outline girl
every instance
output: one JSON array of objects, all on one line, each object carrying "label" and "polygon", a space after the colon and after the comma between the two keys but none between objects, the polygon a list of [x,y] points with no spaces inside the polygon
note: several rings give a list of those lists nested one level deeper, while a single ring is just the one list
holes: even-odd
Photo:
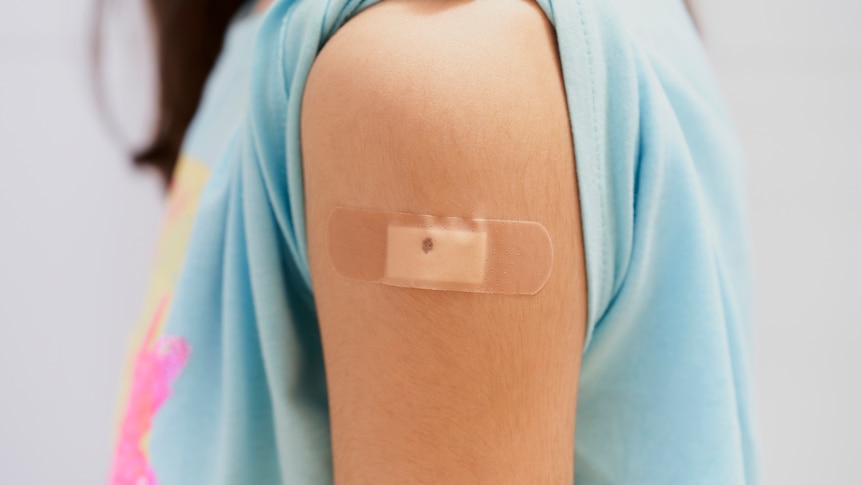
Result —
[{"label": "girl", "polygon": [[748,385],[749,282],[740,150],[691,19],[681,0],[278,0],[244,4],[239,0],[151,0],[160,56],[161,114],[155,140],[136,160],[159,168],[170,184],[168,209],[130,378],[112,475],[113,484],[512,484],[756,484]]}]

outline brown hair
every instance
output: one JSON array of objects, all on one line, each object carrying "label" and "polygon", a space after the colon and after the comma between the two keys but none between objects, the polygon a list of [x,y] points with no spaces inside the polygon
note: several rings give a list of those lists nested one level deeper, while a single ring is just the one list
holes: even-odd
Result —
[{"label": "brown hair", "polygon": [[[246,0],[147,0],[155,41],[158,75],[158,107],[155,132],[150,142],[142,149],[132,154],[135,165],[153,167],[157,169],[166,183],[170,182],[184,135],[198,107],[206,80],[212,69],[222,48],[223,39],[230,21]],[[99,62],[100,26],[105,0],[97,0],[95,18],[97,27],[93,29],[93,57],[97,67]]]}]

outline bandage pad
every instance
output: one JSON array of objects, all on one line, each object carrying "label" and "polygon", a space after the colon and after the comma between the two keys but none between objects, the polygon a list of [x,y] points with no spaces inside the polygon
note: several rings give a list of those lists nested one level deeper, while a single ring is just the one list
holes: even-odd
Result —
[{"label": "bandage pad", "polygon": [[358,280],[402,287],[437,290],[530,295],[538,293],[548,280],[553,262],[553,247],[547,230],[539,222],[484,219],[473,219],[336,207],[329,216],[327,242],[330,259],[336,271],[342,276]]}]

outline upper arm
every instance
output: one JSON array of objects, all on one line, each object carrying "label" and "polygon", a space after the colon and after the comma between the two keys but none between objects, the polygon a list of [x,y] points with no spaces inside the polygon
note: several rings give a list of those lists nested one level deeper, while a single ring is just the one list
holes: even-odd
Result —
[{"label": "upper arm", "polygon": [[[527,0],[481,1],[387,0],[361,13],[342,27],[323,49],[311,70],[304,95],[301,121],[310,265],[324,349],[329,395],[336,483],[572,483],[577,382],[586,316],[586,286],[572,140],[552,29],[539,8]],[[332,266],[327,251],[327,215],[337,206],[448,216],[540,222],[548,230],[554,249],[553,267],[547,285],[536,295],[504,295],[404,288],[342,278]]]}]

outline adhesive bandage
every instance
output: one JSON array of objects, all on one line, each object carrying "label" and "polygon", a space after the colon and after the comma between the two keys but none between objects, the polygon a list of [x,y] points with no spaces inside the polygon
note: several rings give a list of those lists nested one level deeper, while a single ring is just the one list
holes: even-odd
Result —
[{"label": "adhesive bandage", "polygon": [[540,291],[549,277],[553,261],[553,247],[547,230],[539,222],[483,219],[470,219],[337,207],[329,214],[327,243],[330,259],[337,272],[347,278],[409,288],[489,293],[533,295]]}]

